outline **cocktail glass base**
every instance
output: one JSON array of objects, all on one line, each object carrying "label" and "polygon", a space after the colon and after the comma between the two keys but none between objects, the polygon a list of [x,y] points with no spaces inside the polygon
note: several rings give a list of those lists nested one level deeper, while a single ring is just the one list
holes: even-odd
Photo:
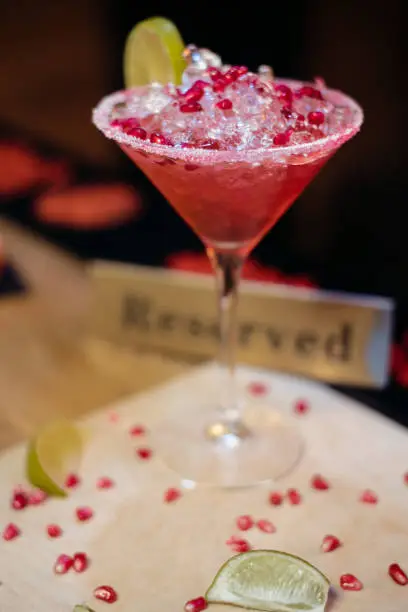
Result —
[{"label": "cocktail glass base", "polygon": [[296,426],[286,421],[284,417],[269,404],[263,404],[259,402],[248,402],[245,406],[240,421],[227,421],[221,418],[221,412],[210,408],[202,403],[193,403],[171,408],[171,414],[159,423],[155,431],[155,449],[165,464],[183,479],[194,483],[224,487],[245,487],[279,479],[293,470],[301,458],[304,446],[303,439]]}]

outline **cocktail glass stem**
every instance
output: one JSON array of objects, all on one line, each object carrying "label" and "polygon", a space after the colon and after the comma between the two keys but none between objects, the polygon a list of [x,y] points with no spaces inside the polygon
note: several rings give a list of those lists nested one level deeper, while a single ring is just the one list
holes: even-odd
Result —
[{"label": "cocktail glass stem", "polygon": [[241,406],[239,400],[235,374],[236,366],[237,322],[238,290],[241,273],[244,262],[244,257],[235,251],[221,251],[208,247],[207,252],[215,272],[219,317],[219,354],[218,359],[221,377],[220,386],[219,420],[208,427],[207,433],[213,439],[223,440],[230,445],[233,441],[237,442],[249,433],[241,421]]}]

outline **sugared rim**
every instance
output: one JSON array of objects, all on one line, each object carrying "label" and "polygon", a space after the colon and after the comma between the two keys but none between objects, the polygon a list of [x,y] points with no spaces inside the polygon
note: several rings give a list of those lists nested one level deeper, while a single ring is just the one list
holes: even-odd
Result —
[{"label": "sugared rim", "polygon": [[[127,101],[130,92],[138,91],[136,88],[113,93],[103,98],[93,111],[92,120],[96,127],[108,138],[114,140],[120,145],[127,146],[139,151],[154,155],[161,155],[186,162],[205,163],[230,163],[239,162],[254,163],[267,160],[282,164],[292,156],[303,156],[307,158],[311,155],[338,147],[356,134],[359,130],[364,118],[363,110],[355,100],[339,91],[331,89],[325,90],[325,95],[328,100],[337,105],[346,106],[354,111],[354,119],[349,126],[336,133],[323,137],[312,142],[279,147],[238,150],[205,150],[197,148],[182,149],[167,145],[154,144],[130,135],[110,125],[111,112],[115,105]],[[288,79],[275,79],[279,83],[285,83],[292,87],[297,87],[314,84]]]}]

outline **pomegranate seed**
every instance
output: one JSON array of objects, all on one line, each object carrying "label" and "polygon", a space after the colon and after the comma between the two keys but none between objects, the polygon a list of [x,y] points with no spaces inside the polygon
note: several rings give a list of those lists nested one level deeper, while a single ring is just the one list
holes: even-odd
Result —
[{"label": "pomegranate seed", "polygon": [[193,83],[192,88],[195,89],[199,89],[201,90],[209,86],[209,83],[203,80],[198,79],[198,80]]},{"label": "pomegranate seed", "polygon": [[74,554],[73,559],[73,568],[75,572],[80,573],[84,572],[89,566],[89,559],[87,555],[82,552],[78,552]]},{"label": "pomegranate seed", "polygon": [[302,502],[302,498],[298,490],[296,489],[290,488],[292,489],[288,489],[287,494],[288,499],[291,504],[294,505],[298,505]]},{"label": "pomegranate seed", "polygon": [[110,604],[117,602],[118,596],[116,592],[111,586],[103,585],[95,588],[93,593],[95,598]]},{"label": "pomegranate seed", "polygon": [[196,145],[194,143],[184,142],[180,144],[181,148],[188,149],[196,148]]},{"label": "pomegranate seed", "polygon": [[20,529],[13,523],[9,523],[4,529],[2,535],[3,540],[8,541],[14,540],[14,539],[18,537],[21,533]]},{"label": "pomegranate seed", "polygon": [[272,522],[266,519],[260,519],[262,520],[258,520],[256,524],[259,530],[265,533],[267,533],[271,534],[276,532],[276,528]]},{"label": "pomegranate seed", "polygon": [[323,100],[323,96],[319,90],[310,86],[304,86],[295,92],[295,96],[299,98],[303,97],[304,96],[309,97],[314,99]]},{"label": "pomegranate seed", "polygon": [[280,94],[279,98],[288,104],[290,104],[291,103],[293,99],[293,95],[292,91],[288,86],[283,84],[278,84],[280,85],[275,86],[275,90]]},{"label": "pomegranate seed", "polygon": [[114,486],[114,482],[111,478],[107,477],[100,477],[97,481],[95,486],[99,489],[109,489],[113,487]]},{"label": "pomegranate seed", "polygon": [[21,490],[14,492],[11,502],[11,505],[13,509],[17,510],[21,510],[25,508],[28,504],[29,502],[27,494]]},{"label": "pomegranate seed", "polygon": [[273,144],[277,146],[282,146],[287,145],[290,139],[290,134],[288,129],[287,131],[280,133],[276,134],[273,139]]},{"label": "pomegranate seed", "polygon": [[228,84],[228,82],[223,79],[219,79],[214,83],[212,88],[215,93],[220,93],[224,92],[225,89]]},{"label": "pomegranate seed", "polygon": [[138,426],[134,426],[130,429],[129,433],[131,437],[135,437],[142,436],[146,434],[146,431],[144,427],[139,425]]},{"label": "pomegranate seed", "polygon": [[123,125],[123,121],[119,119],[115,118],[117,119],[113,119],[110,124],[112,128],[113,127],[121,127]]},{"label": "pomegranate seed", "polygon": [[226,98],[221,100],[216,103],[216,107],[222,110],[228,110],[232,109],[233,105],[232,101]]},{"label": "pomegranate seed", "polygon": [[305,116],[302,114],[298,114],[297,118],[297,122],[299,123],[303,123],[305,120]]},{"label": "pomegranate seed", "polygon": [[227,546],[230,546],[236,542],[240,540],[240,539],[233,535],[225,542]]},{"label": "pomegranate seed", "polygon": [[311,486],[316,490],[322,491],[327,490],[331,487],[328,481],[320,475],[319,474],[314,476],[313,475],[311,482]]},{"label": "pomegranate seed", "polygon": [[165,503],[170,503],[174,502],[179,499],[182,495],[181,491],[179,489],[175,488],[170,488],[165,491],[164,498]]},{"label": "pomegranate seed", "polygon": [[272,505],[276,506],[280,506],[283,502],[283,496],[281,493],[277,492],[272,492],[269,496],[269,503]]},{"label": "pomegranate seed", "polygon": [[363,492],[360,497],[360,501],[363,503],[370,504],[374,505],[378,503],[378,496],[371,490],[368,489],[364,491]]},{"label": "pomegranate seed", "polygon": [[237,518],[236,521],[237,528],[242,531],[246,531],[252,528],[254,524],[254,522],[251,516],[247,515],[242,515]]},{"label": "pomegranate seed", "polygon": [[47,526],[47,533],[49,537],[53,538],[57,538],[61,536],[63,532],[60,526],[56,524],[51,524]]},{"label": "pomegranate seed", "polygon": [[300,399],[295,402],[294,407],[294,412],[299,415],[301,415],[305,414],[310,411],[310,406],[308,402],[306,400]]},{"label": "pomegranate seed", "polygon": [[267,394],[268,390],[268,386],[262,382],[258,382],[254,381],[254,382],[250,383],[247,388],[249,393],[254,396],[263,396]]},{"label": "pomegranate seed", "polygon": [[408,485],[408,472],[406,472],[403,476],[404,483],[407,485]]},{"label": "pomegranate seed", "polygon": [[248,72],[248,68],[245,66],[233,66],[232,68],[238,75],[238,77],[242,76]]},{"label": "pomegranate seed", "polygon": [[94,513],[92,509],[89,507],[85,506],[83,507],[78,507],[75,512],[78,520],[82,522],[85,522],[89,520],[93,517]]},{"label": "pomegranate seed", "polygon": [[40,489],[36,489],[34,490],[28,494],[28,501],[29,505],[39,505],[45,502],[45,501],[48,497],[47,493],[46,493]]},{"label": "pomegranate seed", "polygon": [[363,589],[363,585],[361,581],[353,575],[351,574],[343,574],[340,578],[340,585],[343,590],[354,591],[359,591]]},{"label": "pomegranate seed", "polygon": [[218,141],[213,139],[209,139],[202,141],[199,145],[201,149],[219,150],[220,149],[220,145]]},{"label": "pomegranate seed", "polygon": [[238,79],[239,75],[239,73],[236,67],[230,67],[232,68],[228,69],[224,76],[224,79],[228,82],[230,83],[235,81]]},{"label": "pomegranate seed", "polygon": [[121,124],[124,131],[127,132],[138,127],[140,127],[140,123],[137,119],[133,118],[127,118],[129,119],[122,120]]},{"label": "pomegranate seed", "polygon": [[187,602],[184,607],[185,612],[200,612],[204,610],[208,607],[208,605],[204,597],[198,597]]},{"label": "pomegranate seed", "polygon": [[208,75],[210,76],[211,80],[215,81],[223,77],[222,72],[218,69],[214,67],[210,67],[208,70]]},{"label": "pomegranate seed", "polygon": [[251,546],[247,540],[243,539],[235,538],[231,538],[227,543],[234,552],[240,553],[247,552],[251,550]]},{"label": "pomegranate seed", "polygon": [[331,535],[326,535],[323,539],[321,546],[321,551],[325,553],[333,551],[343,545],[342,544],[340,540],[335,536]]},{"label": "pomegranate seed", "polygon": [[198,102],[186,102],[188,103],[181,104],[180,107],[180,112],[185,113],[192,113],[199,112],[203,110],[201,104]]},{"label": "pomegranate seed", "polygon": [[152,455],[152,451],[150,448],[144,447],[136,450],[136,452],[140,459],[146,460],[150,459]]},{"label": "pomegranate seed", "polygon": [[68,488],[73,488],[77,487],[80,483],[80,479],[77,475],[72,473],[67,476],[65,482],[65,487]]},{"label": "pomegranate seed", "polygon": [[185,170],[189,171],[193,171],[198,169],[199,167],[198,165],[194,164],[185,164],[184,166]]},{"label": "pomegranate seed", "polygon": [[287,119],[291,119],[293,115],[293,111],[291,107],[287,106],[285,108],[284,106],[281,110],[282,115]]},{"label": "pomegranate seed", "polygon": [[136,127],[127,131],[128,134],[132,136],[136,137],[142,140],[146,140],[147,136],[147,131],[140,127]]},{"label": "pomegranate seed", "polygon": [[308,113],[308,122],[312,125],[320,126],[324,123],[325,117],[323,113],[319,111],[313,111]]},{"label": "pomegranate seed", "polygon": [[182,100],[186,103],[192,103],[197,102],[203,97],[204,93],[204,92],[203,88],[197,87],[192,86],[191,88],[187,90],[183,95],[182,93]]},{"label": "pomegranate seed", "polygon": [[408,583],[408,577],[406,573],[402,569],[399,564],[395,563],[394,563],[389,566],[388,573],[391,578],[398,584],[402,586],[406,586]]},{"label": "pomegranate seed", "polygon": [[60,554],[62,555],[59,555],[54,565],[54,573],[60,575],[65,574],[72,568],[73,564],[73,559],[69,556],[65,554]]},{"label": "pomegranate seed", "polygon": [[150,142],[154,144],[164,145],[167,144],[167,140],[166,139],[163,135],[156,132],[153,132],[150,137]]}]

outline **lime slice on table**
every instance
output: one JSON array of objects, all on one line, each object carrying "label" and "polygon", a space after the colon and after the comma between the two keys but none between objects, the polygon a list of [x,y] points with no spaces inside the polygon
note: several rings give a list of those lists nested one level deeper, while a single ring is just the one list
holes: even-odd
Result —
[{"label": "lime slice on table", "polygon": [[258,610],[273,612],[291,612],[304,611],[323,612],[327,600],[330,582],[318,569],[300,558],[283,552],[264,550],[257,550],[238,555],[228,560],[220,569],[206,594],[207,602],[227,604]]},{"label": "lime slice on table", "polygon": [[44,491],[50,495],[59,496],[66,496],[67,494],[63,487],[66,477],[69,473],[77,472],[80,463],[82,452],[83,440],[78,427],[66,420],[54,422],[42,429],[29,446],[26,458],[26,472],[27,478],[32,485]]},{"label": "lime slice on table", "polygon": [[185,46],[177,27],[170,21],[162,17],[153,17],[137,24],[129,34],[126,42],[124,54],[124,70],[125,84],[127,88],[146,85],[153,82],[158,82],[163,84],[171,82],[177,85],[181,83],[182,74],[186,64],[183,54]]}]

